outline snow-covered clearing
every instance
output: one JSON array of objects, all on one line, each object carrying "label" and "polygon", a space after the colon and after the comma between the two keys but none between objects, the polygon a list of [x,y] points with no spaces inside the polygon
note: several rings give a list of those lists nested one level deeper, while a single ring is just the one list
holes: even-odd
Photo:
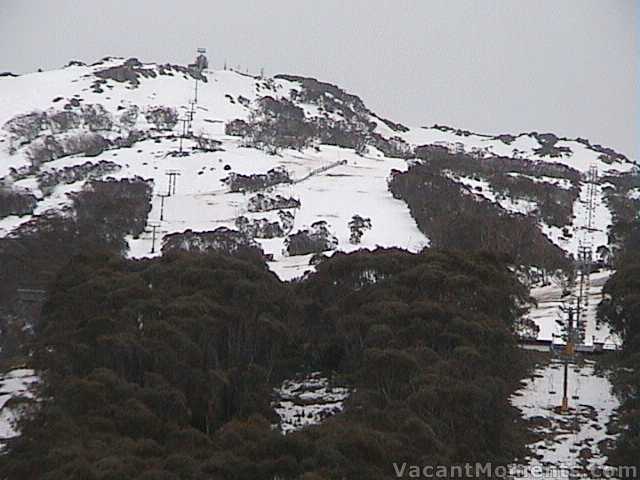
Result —
[{"label": "snow-covered clearing", "polygon": [[[531,295],[537,300],[538,305],[532,308],[527,316],[540,328],[537,338],[539,340],[550,340],[556,343],[562,343],[561,337],[565,318],[560,310],[564,298],[562,285],[553,283],[547,286],[532,288]],[[590,346],[596,343],[603,343],[604,349],[616,349],[621,345],[621,341],[617,335],[611,333],[607,325],[601,324],[597,319],[597,306],[602,296],[602,288],[612,272],[607,269],[600,272],[591,274],[589,283],[587,287],[588,295],[588,304],[582,306],[581,318],[585,323],[584,344]],[[574,296],[578,294],[579,286],[576,286],[573,291]]]},{"label": "snow-covered clearing", "polygon": [[453,152],[475,153],[481,156],[486,155],[493,155],[527,159],[538,161],[564,164],[583,173],[587,173],[590,167],[595,166],[599,172],[612,171],[628,172],[634,168],[633,163],[616,162],[612,164],[602,161],[600,153],[575,140],[560,140],[556,143],[556,147],[568,147],[572,152],[556,157],[552,157],[541,155],[536,151],[542,146],[533,134],[525,133],[514,136],[513,140],[509,143],[495,137],[469,132],[457,132],[452,129],[447,130],[433,127],[424,127],[420,128],[413,128],[401,135],[408,142],[415,145],[440,145],[446,147]]},{"label": "snow-covered clearing", "polygon": [[[135,149],[120,151],[116,158],[109,151],[97,158],[119,162],[124,167],[113,177],[122,178],[136,174],[153,179],[155,196],[148,220],[159,221],[161,198],[156,195],[167,192],[167,169],[176,169],[181,172],[177,180],[176,194],[164,199],[164,219],[159,228],[159,242],[167,234],[191,229],[195,231],[212,230],[221,226],[235,228],[235,219],[241,215],[250,219],[269,218],[276,212],[249,212],[247,206],[252,193],[231,193],[222,181],[231,171],[243,174],[262,173],[279,166],[286,168],[294,180],[304,179],[298,182],[277,185],[268,189],[268,194],[297,198],[301,203],[301,208],[293,210],[295,216],[292,232],[306,228],[317,221],[326,220],[329,229],[338,239],[338,250],[348,251],[358,248],[369,248],[397,246],[416,251],[428,245],[428,240],[418,229],[405,203],[393,198],[387,187],[387,178],[392,168],[403,169],[406,165],[403,160],[372,156],[358,156],[352,150],[323,146],[320,151],[308,150],[304,152],[286,151],[276,157],[258,150],[240,147],[229,141],[224,152],[198,153],[177,159],[163,154],[171,145],[144,142]],[[307,258],[290,258],[285,253],[284,238],[257,239],[267,254],[272,254],[275,260],[269,265],[282,279],[287,280],[299,276],[312,269]],[[358,246],[349,244],[350,231],[347,223],[357,214],[371,219],[372,229],[366,232]],[[131,257],[150,256],[152,237],[146,233],[138,239],[128,238]],[[308,176],[310,172],[332,165],[330,169]],[[343,159],[345,163],[335,164]]]},{"label": "snow-covered clearing", "polygon": [[344,408],[344,401],[350,396],[350,389],[331,385],[329,379],[323,376],[321,372],[314,372],[301,378],[285,380],[280,387],[275,390],[273,406],[280,419],[280,424],[276,426],[284,434],[321,423],[326,418],[341,412]]},{"label": "snow-covered clearing", "polygon": [[449,175],[449,177],[467,187],[468,193],[484,199],[496,204],[506,211],[513,213],[517,213],[526,215],[531,213],[539,207],[536,202],[527,198],[513,197],[513,198],[495,191],[495,190],[488,181],[482,179],[478,179],[465,176]]},{"label": "snow-covered clearing", "polygon": [[23,400],[33,399],[33,393],[32,388],[40,380],[33,370],[21,368],[12,370],[0,376],[0,449],[4,440],[17,436],[19,432],[16,427],[16,423],[24,408],[24,404]]},{"label": "snow-covered clearing", "polygon": [[[232,174],[263,174],[274,168],[285,168],[295,182],[273,186],[265,193],[299,199],[302,206],[289,212],[295,214],[290,234],[323,220],[338,242],[337,251],[394,246],[416,251],[429,244],[429,239],[419,231],[404,202],[393,198],[386,185],[391,170],[407,170],[406,160],[386,157],[370,144],[366,156],[356,155],[353,149],[324,145],[299,151],[286,149],[273,156],[254,148],[243,147],[239,137],[226,135],[225,124],[237,119],[247,120],[262,97],[288,100],[303,110],[308,121],[324,120],[347,121],[337,110],[300,101],[300,82],[251,76],[232,71],[204,70],[208,82],[199,81],[197,104],[192,105],[195,79],[177,68],[163,74],[163,65],[132,63],[147,73],[133,82],[98,79],[102,70],[122,67],[126,60],[113,57],[92,65],[73,65],[54,71],[0,78],[0,126],[18,115],[44,111],[49,115],[81,111],[83,107],[102,106],[112,127],[73,126],[62,134],[45,122],[32,134],[39,141],[46,137],[97,132],[112,141],[135,130],[155,138],[137,142],[132,148],[114,148],[96,156],[67,156],[32,167],[28,155],[29,139],[15,138],[9,130],[0,128],[0,177],[13,188],[30,192],[39,200],[33,215],[10,216],[0,219],[0,236],[6,236],[23,223],[50,210],[60,211],[71,203],[67,194],[80,190],[87,180],[58,185],[46,197],[40,189],[38,173],[103,161],[114,162],[119,169],[103,175],[121,179],[139,176],[154,181],[154,200],[148,222],[160,222],[160,195],[167,193],[167,170],[178,171],[176,194],[165,199],[165,215],[158,228],[157,253],[165,235],[190,230],[197,232],[222,227],[236,228],[235,219],[242,215],[251,220],[277,221],[275,212],[247,212],[250,193],[231,193],[222,180]],[[575,140],[558,140],[556,146],[571,149],[559,157],[540,156],[541,139],[534,134],[495,137],[445,128],[410,128],[406,131],[393,130],[371,112],[363,112],[365,121],[375,122],[375,132],[386,139],[403,138],[407,149],[424,144],[441,145],[453,151],[565,164],[585,174],[594,165],[602,174],[608,171],[629,172],[635,165],[627,161],[603,162],[600,152]],[[180,122],[169,131],[154,125],[146,114],[159,107],[174,109],[180,118],[192,117],[191,133],[220,144],[221,151],[192,151],[194,140],[184,140],[185,156],[177,156]],[[309,256],[289,257],[284,253],[284,238],[256,239],[273,259],[269,267],[285,281],[300,276],[314,267],[308,265]],[[493,191],[486,182],[465,177],[457,179],[474,194],[496,203],[509,212],[528,214],[538,206],[529,198],[511,198]],[[585,183],[574,207],[575,218],[567,236],[560,228],[540,225],[551,240],[571,254],[576,254],[579,234],[585,227]],[[606,242],[606,231],[612,216],[602,201],[602,189],[598,187],[593,236],[594,248]],[[372,228],[365,232],[360,245],[351,245],[348,223],[354,214],[371,219]],[[152,235],[148,232],[136,239],[128,238],[130,257],[150,256]],[[533,179],[568,188],[569,180],[542,177]],[[343,101],[327,91],[324,98],[338,105]]]},{"label": "snow-covered clearing", "polygon": [[562,228],[541,223],[540,226],[543,232],[551,241],[576,257],[579,250],[580,242],[591,244],[595,249],[599,246],[608,244],[607,232],[613,221],[611,212],[605,203],[602,185],[594,185],[595,190],[594,209],[591,218],[591,225],[589,229],[588,192],[589,184],[583,183],[580,189],[580,193],[573,206],[573,223],[566,229],[571,235],[565,236]]},{"label": "snow-covered clearing", "polygon": [[604,373],[597,372],[595,362],[586,359],[569,365],[568,384],[569,412],[565,414],[559,413],[563,392],[563,365],[561,360],[555,359],[546,364],[537,368],[524,384],[511,398],[511,403],[521,411],[523,416],[528,422],[536,439],[530,446],[532,454],[526,460],[530,466],[544,467],[546,476],[563,471],[567,475],[570,470],[575,475],[587,475],[566,478],[599,478],[595,472],[607,466],[607,450],[611,448],[616,436],[608,426],[610,420],[615,419],[615,413],[619,403],[611,390],[611,384]]}]

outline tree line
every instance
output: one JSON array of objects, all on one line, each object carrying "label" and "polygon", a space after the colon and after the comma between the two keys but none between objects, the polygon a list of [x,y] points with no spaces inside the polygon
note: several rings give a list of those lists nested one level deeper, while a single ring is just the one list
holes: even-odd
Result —
[{"label": "tree line", "polygon": [[605,322],[616,333],[620,335],[623,341],[623,350],[620,356],[615,359],[616,373],[614,377],[614,385],[616,393],[622,402],[620,413],[620,435],[609,461],[615,465],[635,466],[640,472],[640,217],[636,211],[636,219],[618,222],[615,232],[619,242],[615,262],[616,270],[603,287],[603,299],[598,308],[599,320]]},{"label": "tree line", "polygon": [[[523,453],[524,437],[508,398],[525,368],[513,335],[513,324],[527,295],[505,259],[489,254],[426,250],[416,255],[397,249],[337,254],[317,265],[317,271],[300,282],[282,283],[256,255],[174,252],[155,259],[127,260],[113,253],[87,252],[73,258],[55,278],[30,350],[33,362],[44,378],[38,408],[20,422],[22,435],[9,444],[7,454],[0,457],[0,478],[43,479],[317,479],[381,479],[393,474],[393,463],[450,464],[479,460],[505,464]],[[279,422],[270,404],[274,386],[296,374],[320,370],[353,389],[344,411],[317,426],[283,436],[272,427]]]}]

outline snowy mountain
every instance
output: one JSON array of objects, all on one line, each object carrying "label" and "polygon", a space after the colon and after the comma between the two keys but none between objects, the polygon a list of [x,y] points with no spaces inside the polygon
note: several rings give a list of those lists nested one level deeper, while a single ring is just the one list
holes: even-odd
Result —
[{"label": "snowy mountain", "polygon": [[[205,432],[225,447],[238,437],[229,419],[241,411],[273,412],[266,436],[250,434],[261,445],[280,445],[274,429],[294,440],[311,426],[327,426],[328,438],[315,429],[318,446],[342,439],[357,453],[391,447],[404,455],[414,445],[445,454],[491,444],[513,456],[511,432],[499,441],[505,424],[506,388],[522,371],[512,331],[536,347],[567,339],[564,304],[580,299],[580,351],[617,348],[621,339],[595,315],[625,225],[640,212],[640,177],[637,164],[612,149],[547,133],[484,135],[443,126],[411,127],[380,117],[356,97],[331,84],[292,75],[263,78],[232,71],[213,71],[201,56],[190,66],[144,63],[134,59],[106,58],[90,66],[75,61],[60,70],[0,78],[0,357],[10,369],[0,376],[0,451],[22,432],[16,421],[39,402],[41,380],[60,404],[50,411],[57,417],[75,402],[98,407],[87,432],[116,418],[112,429],[151,424],[153,407],[166,413],[182,447]],[[576,400],[572,425],[557,413],[559,364],[555,361],[538,368],[510,399],[531,425],[531,464],[555,467],[580,462],[585,470],[606,465],[607,450],[617,435],[607,427],[619,404],[609,393],[609,379],[596,376],[592,362],[571,368],[571,401]],[[481,253],[427,251],[423,256],[390,250],[341,256],[338,252],[393,247],[417,251],[429,246],[465,250],[486,249],[511,256],[537,302],[525,316],[523,307],[530,300],[510,269]],[[588,281],[575,284],[575,261],[586,246],[598,257],[581,265]],[[239,251],[239,256],[172,256],[174,250]],[[124,262],[109,255],[115,252],[134,258],[165,256],[157,261]],[[74,415],[42,424],[67,431]],[[21,355],[35,330],[39,345],[32,356]],[[295,279],[320,266],[301,283],[278,282],[261,260],[282,280]],[[182,436],[188,421],[198,436]],[[84,402],[103,390],[115,395]],[[50,364],[57,374],[39,377]],[[372,429],[377,417],[385,420],[380,430]],[[334,261],[322,264],[323,257],[335,254]],[[67,383],[50,388],[59,376]],[[53,429],[46,438],[63,438]]]},{"label": "snowy mountain", "polygon": [[409,128],[376,115],[357,97],[329,84],[288,74],[265,79],[231,71],[214,71],[197,64],[188,66],[162,65],[110,57],[89,66],[75,61],[59,70],[0,78],[0,237],[19,239],[39,219],[53,215],[79,216],[76,199],[102,179],[143,179],[149,186],[150,211],[142,213],[142,227],[126,230],[127,256],[136,257],[159,255],[162,249],[248,246],[262,249],[272,270],[284,279],[296,278],[312,267],[318,253],[395,246],[415,251],[429,245],[445,244],[455,219],[449,203],[431,202],[441,212],[429,212],[429,206],[412,204],[410,186],[389,188],[393,178],[416,174],[420,185],[445,185],[464,197],[458,207],[468,210],[467,201],[475,202],[493,217],[510,220],[498,229],[513,230],[511,220],[522,226],[526,217],[542,240],[565,254],[576,255],[580,242],[589,242],[605,253],[615,241],[610,232],[613,219],[639,207],[640,191],[637,177],[630,174],[638,167],[623,155],[583,139],[568,139],[540,133],[488,136],[440,126]]}]

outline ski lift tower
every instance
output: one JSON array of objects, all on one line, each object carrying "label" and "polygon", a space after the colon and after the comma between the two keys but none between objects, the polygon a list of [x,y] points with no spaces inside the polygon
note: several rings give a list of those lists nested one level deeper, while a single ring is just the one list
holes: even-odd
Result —
[{"label": "ski lift tower", "polygon": [[168,169],[164,171],[168,178],[168,187],[167,194],[164,196],[168,197],[176,194],[176,182],[177,176],[180,176],[181,174],[180,170],[174,169]]},{"label": "ski lift tower", "polygon": [[583,344],[585,340],[586,325],[587,319],[585,313],[589,303],[590,287],[590,276],[593,263],[593,243],[594,221],[597,205],[598,171],[596,166],[591,165],[587,174],[586,183],[587,196],[586,201],[586,225],[583,230],[583,237],[579,242],[576,267],[579,274],[579,288],[577,310],[577,325],[579,332],[578,341]]},{"label": "ski lift tower", "polygon": [[156,240],[158,231],[161,225],[161,223],[157,221],[147,221],[147,228],[145,231],[151,234],[151,238],[152,242],[151,245],[150,254],[156,254]]}]

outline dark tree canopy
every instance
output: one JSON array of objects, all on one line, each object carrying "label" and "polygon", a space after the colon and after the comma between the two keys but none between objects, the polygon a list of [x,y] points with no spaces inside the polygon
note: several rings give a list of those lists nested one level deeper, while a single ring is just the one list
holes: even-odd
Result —
[{"label": "dark tree canopy", "polygon": [[[281,283],[262,261],[214,253],[168,253],[160,258],[132,262],[109,254],[76,256],[64,267],[53,284],[33,348],[33,360],[44,376],[41,407],[22,422],[22,436],[12,442],[0,465],[4,476],[25,479],[113,479],[390,478],[393,461],[454,463],[474,459],[507,463],[520,453],[523,442],[507,398],[523,366],[511,329],[526,293],[504,261],[490,254],[468,254],[426,250],[420,254],[383,250],[337,255],[318,264],[318,271],[299,283]],[[270,405],[272,387],[297,372],[324,370],[354,389],[344,412],[318,426],[284,436],[270,427],[278,421]]]}]

